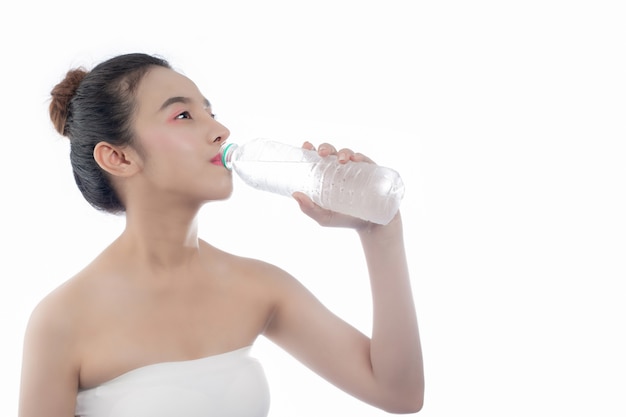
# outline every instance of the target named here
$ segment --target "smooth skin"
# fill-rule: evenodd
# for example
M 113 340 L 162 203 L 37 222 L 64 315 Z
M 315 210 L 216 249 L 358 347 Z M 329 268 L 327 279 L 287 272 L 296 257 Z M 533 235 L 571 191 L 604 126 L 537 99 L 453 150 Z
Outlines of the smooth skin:
M 100 142 L 93 153 L 97 161 L 109 174 L 126 207 L 126 226 L 122 234 L 86 267 L 43 299 L 33 311 L 25 335 L 19 411 L 19 417 L 73 417 L 78 389 L 94 387 L 135 368 L 159 362 L 197 359 L 251 345 L 260 334 L 266 336 L 333 384 L 365 402 L 393 413 L 416 413 L 423 405 L 424 382 L 421 346 L 406 259 L 400 212 L 387 226 L 378 225 L 322 209 L 301 193 L 293 194 L 303 212 L 323 226 L 351 228 L 357 232 L 365 254 L 372 289 L 374 318 L 371 339 L 332 313 L 290 274 L 271 264 L 222 252 L 198 237 L 198 213 L 205 202 L 229 198 L 232 191 L 232 173 L 211 161 L 229 135 L 228 129 L 215 120 L 206 101 L 192 81 L 175 71 L 155 66 L 141 81 L 136 98 L 138 105 L 134 119 L 137 145 L 123 148 Z M 371 160 L 361 154 L 322 143 L 317 150 L 321 156 L 336 154 L 343 163 Z M 315 149 L 307 141 L 304 148 Z

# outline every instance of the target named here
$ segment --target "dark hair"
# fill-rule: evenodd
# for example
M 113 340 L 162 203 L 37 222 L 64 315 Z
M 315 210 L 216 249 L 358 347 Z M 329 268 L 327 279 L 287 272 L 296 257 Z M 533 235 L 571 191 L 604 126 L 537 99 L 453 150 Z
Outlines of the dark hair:
M 133 115 L 136 107 L 135 96 L 138 85 L 144 75 L 154 66 L 171 68 L 170 64 L 164 59 L 141 53 L 133 53 L 114 57 L 99 64 L 90 71 L 80 68 L 69 70 L 63 80 L 51 90 L 52 98 L 49 109 L 51 121 L 58 132 L 70 139 L 70 159 L 76 184 L 86 200 L 97 209 L 113 213 L 125 212 L 125 208 L 106 173 L 95 160 L 93 154 L 96 144 L 103 141 L 119 146 L 129 145 L 133 144 L 134 132 L 132 126 Z

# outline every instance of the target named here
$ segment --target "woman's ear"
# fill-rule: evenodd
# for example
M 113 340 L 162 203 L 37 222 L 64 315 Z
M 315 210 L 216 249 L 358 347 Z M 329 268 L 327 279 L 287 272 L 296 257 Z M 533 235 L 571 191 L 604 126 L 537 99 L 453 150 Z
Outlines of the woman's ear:
M 129 146 L 121 147 L 113 145 L 103 141 L 98 143 L 94 149 L 93 155 L 95 160 L 101 168 L 111 175 L 121 177 L 127 177 L 131 176 L 140 170 L 140 158 L 136 151 Z

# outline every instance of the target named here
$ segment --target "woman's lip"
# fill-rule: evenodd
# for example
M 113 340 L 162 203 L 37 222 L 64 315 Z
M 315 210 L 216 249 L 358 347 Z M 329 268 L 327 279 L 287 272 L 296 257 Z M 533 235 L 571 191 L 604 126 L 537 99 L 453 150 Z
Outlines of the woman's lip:
M 221 156 L 221 154 L 219 153 L 213 157 L 210 161 L 213 164 L 218 165 L 222 165 Z

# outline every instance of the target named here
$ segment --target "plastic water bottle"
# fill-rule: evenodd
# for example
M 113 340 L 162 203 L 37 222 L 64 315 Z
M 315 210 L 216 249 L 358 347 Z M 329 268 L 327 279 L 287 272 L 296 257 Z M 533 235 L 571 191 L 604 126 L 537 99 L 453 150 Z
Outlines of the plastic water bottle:
M 335 155 L 320 157 L 317 152 L 266 139 L 256 139 L 243 144 L 225 143 L 221 149 L 222 163 L 227 169 L 232 170 L 248 185 L 256 189 L 267 191 L 286 196 L 290 196 L 297 191 L 304 193 L 321 207 L 376 223 L 381 224 L 388 224 L 397 212 L 404 194 L 404 185 L 400 176 L 395 170 L 370 163 L 349 161 L 345 164 L 339 163 Z

